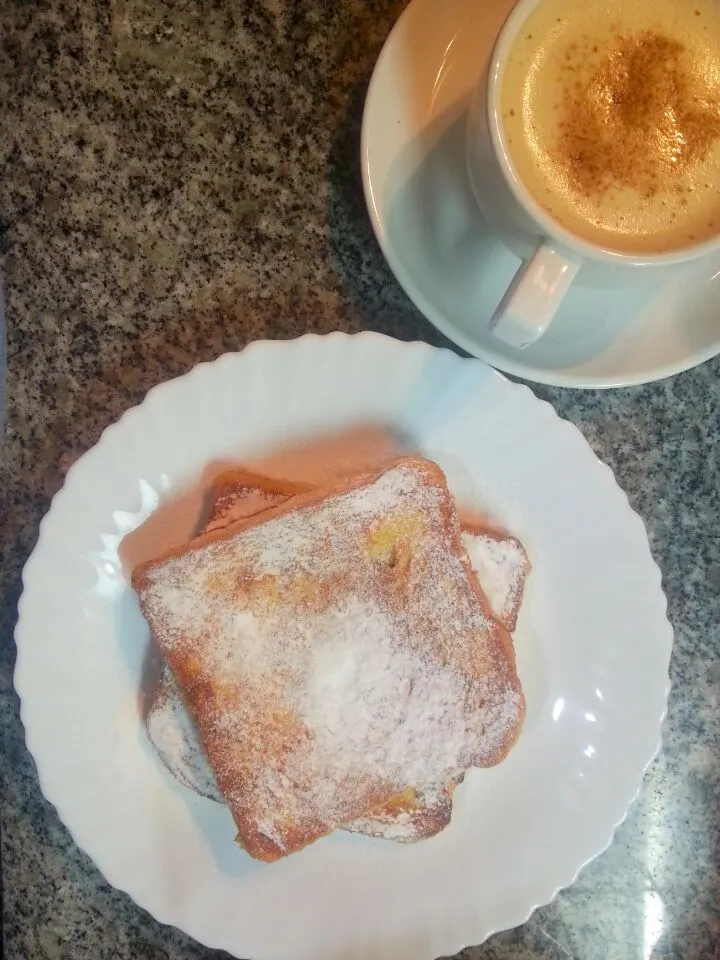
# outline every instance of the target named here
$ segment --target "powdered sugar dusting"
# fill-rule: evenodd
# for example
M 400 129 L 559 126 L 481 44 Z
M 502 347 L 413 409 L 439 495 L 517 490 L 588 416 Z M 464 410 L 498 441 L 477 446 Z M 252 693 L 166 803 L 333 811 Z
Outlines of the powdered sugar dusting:
M 176 675 L 181 676 L 211 762 L 246 843 L 260 832 L 281 851 L 290 850 L 382 803 L 412 784 L 444 785 L 459 778 L 468 766 L 495 763 L 511 740 L 524 712 L 521 692 L 494 625 L 489 622 L 475 594 L 468 564 L 459 548 L 459 526 L 448 492 L 410 461 L 391 468 L 373 482 L 242 530 L 149 569 L 140 603 Z M 213 697 L 199 696 L 211 686 Z
M 153 705 L 147 720 L 148 734 L 165 765 L 179 781 L 202 795 L 219 802 L 224 802 L 207 759 L 194 723 L 190 719 L 172 674 L 165 664 Z M 387 810 L 381 808 L 374 811 L 372 816 L 357 818 L 344 826 L 352 831 L 402 842 L 411 842 L 440 830 L 450 818 L 452 803 L 445 788 L 431 788 L 427 790 L 421 789 L 410 809 L 396 808 L 391 804 Z M 512 614 L 512 605 L 507 603 L 508 594 L 501 581 L 501 590 L 494 579 L 484 582 L 480 571 L 480 584 L 487 596 L 494 613 L 508 625 L 504 617 Z M 477 533 L 462 534 L 471 558 L 491 559 L 498 545 L 498 538 Z M 511 579 L 516 577 L 521 591 L 525 573 L 523 547 L 512 538 L 506 538 L 515 549 L 510 551 L 508 563 L 517 568 L 508 572 Z M 344 675 L 347 682 L 352 674 L 349 659 L 345 658 L 345 670 L 336 671 L 339 679 Z M 407 696 L 409 682 L 406 677 L 398 685 L 400 696 Z M 329 660 L 328 666 L 332 667 L 332 650 L 327 648 L 320 656 Z M 334 654 L 342 664 L 343 652 L 336 650 Z M 260 830 L 272 839 L 273 830 Z M 244 488 L 236 496 L 243 498 Z
M 146 726 L 149 738 L 172 774 L 182 783 L 201 795 L 219 802 L 223 799 L 201 744 L 197 730 L 182 700 L 180 692 L 169 668 L 165 663 L 162 670 L 157 691 L 146 721 Z
M 313 734 L 314 765 L 331 767 L 335 774 L 350 773 L 363 763 L 382 780 L 412 784 L 427 783 L 429 773 L 443 783 L 465 766 L 473 749 L 476 731 L 469 725 L 464 702 L 465 694 L 463 679 L 457 672 L 398 644 L 390 616 L 371 603 L 362 603 L 353 598 L 344 606 L 327 614 L 316 630 L 306 676 L 298 691 L 297 710 Z
M 476 573 L 481 587 L 487 598 L 494 615 L 512 630 L 522 595 L 528 563 L 522 544 L 514 537 L 499 537 L 477 533 L 463 532 L 462 539 L 473 568 Z
M 353 822 L 352 831 L 375 837 L 398 842 L 411 842 L 418 838 L 418 827 L 409 811 L 404 811 L 388 819 L 386 823 L 382 818 L 372 818 L 367 817 L 359 818 Z
M 152 707 L 145 722 L 149 738 L 167 768 L 178 781 L 202 796 L 222 804 L 224 800 L 202 746 L 198 732 L 182 700 L 180 692 L 169 668 L 166 663 L 162 671 Z M 410 809 L 376 809 L 371 816 L 357 818 L 344 826 L 352 831 L 375 837 L 401 842 L 412 842 L 439 830 L 450 820 L 451 800 L 444 787 L 420 791 Z M 258 831 L 280 846 L 282 841 L 270 821 L 260 821 Z
M 275 844 L 281 851 L 285 852 L 285 845 L 282 837 L 271 821 L 267 820 L 260 820 L 258 823 L 258 832 Z
M 452 800 L 447 790 L 438 787 L 419 791 L 409 810 L 395 810 L 391 804 L 390 809 L 373 810 L 372 816 L 357 818 L 345 829 L 370 836 L 398 842 L 409 843 L 426 838 L 442 830 L 450 820 L 452 809 Z
M 190 718 L 168 664 L 164 664 L 152 706 L 146 722 L 149 737 L 164 764 L 177 780 L 201 795 L 218 802 L 224 802 L 203 748 L 195 725 Z M 407 808 L 392 803 L 386 808 L 378 808 L 371 817 L 359 818 L 344 825 L 346 829 L 372 836 L 403 842 L 411 842 L 439 831 L 449 822 L 452 809 L 451 797 L 443 787 L 419 792 L 406 800 Z M 217 496 L 211 505 L 205 532 L 223 527 L 236 520 L 246 518 L 286 500 L 287 496 L 267 491 L 255 486 L 229 484 Z M 274 842 L 278 840 L 271 825 L 261 823 L 258 830 Z
M 271 508 L 287 499 L 286 495 L 270 491 L 266 491 L 254 486 L 244 486 L 220 494 L 212 505 L 211 514 L 205 527 L 206 532 L 222 528 L 233 522 L 250 517 L 264 510 Z

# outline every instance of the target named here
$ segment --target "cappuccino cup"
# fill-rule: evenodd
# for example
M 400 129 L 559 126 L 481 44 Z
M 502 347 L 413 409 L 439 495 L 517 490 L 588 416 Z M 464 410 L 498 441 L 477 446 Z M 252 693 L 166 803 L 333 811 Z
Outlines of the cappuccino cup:
M 474 91 L 468 116 L 467 159 L 471 187 L 483 216 L 523 261 L 490 321 L 494 335 L 519 349 L 543 336 L 576 276 L 614 267 L 623 275 L 680 266 L 720 251 L 720 3 L 714 0 L 586 0 L 580 5 L 561 0 L 519 0 L 498 35 L 487 72 Z

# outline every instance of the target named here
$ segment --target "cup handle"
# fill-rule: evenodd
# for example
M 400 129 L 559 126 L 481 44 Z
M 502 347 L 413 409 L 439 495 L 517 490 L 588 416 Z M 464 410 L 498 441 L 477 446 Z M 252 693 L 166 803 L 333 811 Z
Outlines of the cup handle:
M 521 265 L 490 320 L 490 328 L 495 337 L 518 349 L 523 349 L 541 337 L 548 329 L 554 316 L 579 269 L 580 264 L 562 255 L 549 245 L 542 245 L 536 250 L 531 259 Z

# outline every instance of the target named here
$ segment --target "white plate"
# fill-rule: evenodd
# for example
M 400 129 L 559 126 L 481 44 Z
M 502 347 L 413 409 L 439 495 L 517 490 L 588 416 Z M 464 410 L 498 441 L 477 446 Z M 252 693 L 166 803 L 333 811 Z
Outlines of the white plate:
M 375 232 L 388 263 L 409 297 L 433 324 L 463 349 L 514 375 L 549 384 L 580 387 L 607 387 L 645 382 L 674 374 L 704 361 L 720 352 L 720 256 L 671 275 L 654 275 L 618 289 L 609 273 L 603 289 L 574 284 L 548 334 L 529 348 L 519 352 L 490 336 L 488 320 L 521 262 L 490 231 L 479 214 L 469 186 L 465 162 L 465 120 L 470 93 L 485 67 L 499 29 L 513 3 L 509 0 L 411 0 L 381 52 L 368 92 L 363 122 L 361 157 L 366 201 Z
M 174 924 L 206 944 L 246 958 L 431 960 L 522 922 L 606 846 L 639 788 L 644 769 L 656 752 L 666 701 L 672 632 L 665 616 L 665 602 L 642 522 L 578 431 L 524 387 L 512 384 L 483 364 L 420 344 L 403 344 L 375 334 L 333 335 L 280 343 L 260 342 L 152 390 L 142 405 L 127 412 L 70 471 L 41 527 L 39 542 L 26 567 L 16 636 L 18 655 L 15 678 L 29 748 L 37 763 L 41 786 L 80 845 L 109 880 L 164 923 Z M 490 771 L 472 771 L 458 792 L 452 824 L 441 835 L 412 847 L 339 832 L 272 866 L 253 862 L 235 844 L 229 811 L 180 787 L 164 770 L 146 740 L 139 701 L 149 637 L 118 557 L 121 540 L 175 493 L 194 482 L 210 461 L 251 459 L 268 447 L 373 424 L 392 429 L 443 465 L 456 496 L 488 510 L 525 540 L 534 566 L 516 637 L 518 667 L 529 704 L 524 732 L 507 761 Z

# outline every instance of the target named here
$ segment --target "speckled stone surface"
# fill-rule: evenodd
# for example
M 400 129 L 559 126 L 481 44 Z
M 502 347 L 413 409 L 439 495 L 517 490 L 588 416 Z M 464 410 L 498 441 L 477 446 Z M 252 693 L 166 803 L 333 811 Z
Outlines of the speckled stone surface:
M 96 441 L 102 429 L 155 384 L 258 337 L 286 338 L 307 331 L 376 329 L 406 339 L 444 342 L 408 302 L 381 259 L 364 212 L 357 163 L 359 122 L 364 92 L 375 58 L 403 4 L 394 0 L 218 0 L 211 4 L 192 0 L 6 0 L 0 12 L 0 250 L 6 282 L 9 364 L 7 431 L 0 470 L 0 742 L 3 926 L 5 958 L 157 960 L 219 956 L 158 923 L 109 885 L 74 844 L 40 791 L 33 763 L 26 751 L 12 682 L 13 640 L 21 568 L 36 540 L 39 522 L 70 464 Z M 577 882 L 522 927 L 465 952 L 465 960 L 651 960 L 720 958 L 720 823 L 720 360 L 663 383 L 608 393 L 539 389 L 609 463 L 647 524 L 654 554 L 662 568 L 676 640 L 664 749 L 611 848 L 582 872 Z

